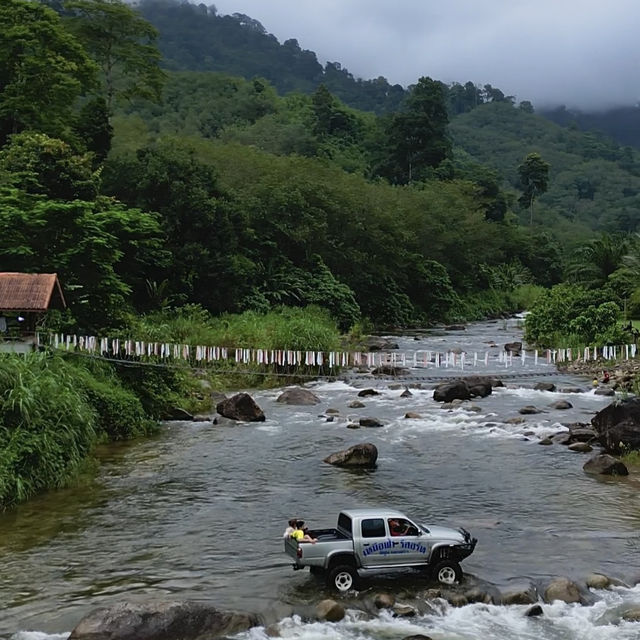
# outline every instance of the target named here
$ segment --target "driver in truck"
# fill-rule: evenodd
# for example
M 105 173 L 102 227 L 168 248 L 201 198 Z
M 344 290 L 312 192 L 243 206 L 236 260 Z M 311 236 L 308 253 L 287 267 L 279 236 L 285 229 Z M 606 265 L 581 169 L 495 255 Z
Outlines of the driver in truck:
M 412 536 L 418 535 L 418 531 L 416 529 L 409 521 L 402 519 L 397 519 L 393 518 L 388 520 L 389 529 L 391 536 L 405 536 L 409 535 Z

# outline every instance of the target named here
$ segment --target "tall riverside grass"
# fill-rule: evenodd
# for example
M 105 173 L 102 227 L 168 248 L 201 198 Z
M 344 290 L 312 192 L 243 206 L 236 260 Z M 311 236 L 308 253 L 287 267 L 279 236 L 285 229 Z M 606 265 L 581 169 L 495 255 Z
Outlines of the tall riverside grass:
M 146 417 L 139 399 L 130 391 L 124 389 L 108 370 L 91 372 L 81 364 L 68 361 L 60 356 L 39 353 L 26 356 L 0 355 L 0 509 L 6 509 L 44 490 L 63 487 L 74 479 L 83 466 L 97 440 L 111 440 L 129 438 L 149 432 L 156 424 Z
M 340 336 L 337 326 L 328 313 L 318 307 L 312 306 L 301 308 L 280 307 L 266 314 L 250 311 L 239 314 L 226 314 L 215 318 L 197 305 L 189 305 L 182 308 L 150 314 L 134 321 L 131 326 L 131 332 L 136 339 L 231 347 L 330 351 L 338 349 L 340 344 Z
M 75 372 L 60 358 L 52 358 L 39 353 L 24 357 L 9 355 L 0 357 L 0 506 L 4 508 L 24 500 L 45 489 L 64 486 L 74 477 L 95 441 L 96 413 L 89 404 L 77 382 Z

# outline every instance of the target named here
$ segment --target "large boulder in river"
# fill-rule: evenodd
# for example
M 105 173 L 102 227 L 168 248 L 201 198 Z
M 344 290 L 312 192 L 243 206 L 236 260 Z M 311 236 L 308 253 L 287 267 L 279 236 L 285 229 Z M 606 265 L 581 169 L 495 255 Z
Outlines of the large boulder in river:
M 163 415 L 162 414 L 162 419 L 166 421 L 193 421 L 194 415 L 181 408 L 177 407 L 172 407 L 167 409 Z
M 409 370 L 407 368 L 396 365 L 390 364 L 386 364 L 378 367 L 372 370 L 371 374 L 375 376 L 379 375 L 394 376 L 404 376 L 409 374 Z
M 365 427 L 383 427 L 384 423 L 378 419 L 373 417 L 365 417 L 359 419 L 360 426 Z
M 616 395 L 614 389 L 607 387 L 599 387 L 594 390 L 594 394 L 596 395 L 603 396 L 608 396 L 612 397 Z
M 492 393 L 492 386 L 490 381 L 486 380 L 480 380 L 476 381 L 466 381 L 467 386 L 469 390 L 471 397 L 486 397 Z
M 377 447 L 370 443 L 362 443 L 353 446 L 348 449 L 334 453 L 325 458 L 324 462 L 335 466 L 344 467 L 359 467 L 370 468 L 375 467 L 378 455 Z
M 504 346 L 504 350 L 514 356 L 520 356 L 522 349 L 522 342 L 516 342 L 506 343 Z
M 592 443 L 597 438 L 597 434 L 595 430 L 587 424 L 583 423 L 572 423 L 570 424 L 563 424 L 569 428 L 569 434 L 571 438 L 571 442 L 577 442 Z
M 366 347 L 370 352 L 379 351 L 383 351 L 396 350 L 400 347 L 396 342 L 391 339 L 382 337 L 374 336 L 369 336 L 366 340 Z
M 264 421 L 265 417 L 264 413 L 251 397 L 248 393 L 239 393 L 217 404 L 216 411 L 223 416 L 234 420 L 251 422 L 256 421 Z
M 210 604 L 192 601 L 182 602 L 161 602 L 121 603 L 107 608 L 97 609 L 81 620 L 69 637 L 69 640 L 208 640 L 237 634 L 261 623 L 259 619 L 251 614 L 220 611 Z
M 598 475 L 611 475 L 628 476 L 628 469 L 621 461 L 608 454 L 599 454 L 590 458 L 583 467 L 583 470 L 587 473 Z
M 463 379 L 466 384 L 470 387 L 478 385 L 490 385 L 491 388 L 504 387 L 504 383 L 499 379 L 489 376 L 465 376 Z
M 592 418 L 591 422 L 597 433 L 599 441 L 607 451 L 616 454 L 620 453 L 624 450 L 640 450 L 640 398 L 636 397 L 614 402 L 600 411 Z
M 433 397 L 435 401 L 442 402 L 450 402 L 456 399 L 463 400 L 468 400 L 471 396 L 468 386 L 464 381 L 460 380 L 452 380 L 454 381 L 441 383 L 435 388 Z
M 332 599 L 326 599 L 319 602 L 316 606 L 315 613 L 318 620 L 332 622 L 340 622 L 345 616 L 345 609 L 343 605 Z
M 320 398 L 309 390 L 301 387 L 294 387 L 286 390 L 277 398 L 276 402 L 289 405 L 304 406 L 312 406 L 320 403 Z
M 583 599 L 578 585 L 565 577 L 558 577 L 551 581 L 544 591 L 544 602 L 551 603 L 557 599 L 566 603 L 583 603 Z

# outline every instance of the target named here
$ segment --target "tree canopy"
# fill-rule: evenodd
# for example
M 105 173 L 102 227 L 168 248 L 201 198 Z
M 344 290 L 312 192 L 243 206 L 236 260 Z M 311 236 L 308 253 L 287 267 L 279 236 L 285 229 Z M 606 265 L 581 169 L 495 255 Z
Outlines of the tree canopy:
M 60 18 L 54 11 L 37 3 L 24 0 L 4 0 L 0 5 L 0 92 L 0 144 L 4 143 L 9 135 L 28 129 L 38 130 L 51 135 L 65 136 L 72 128 L 74 106 L 78 98 L 92 86 L 95 80 L 96 68 L 79 42 L 64 27 Z

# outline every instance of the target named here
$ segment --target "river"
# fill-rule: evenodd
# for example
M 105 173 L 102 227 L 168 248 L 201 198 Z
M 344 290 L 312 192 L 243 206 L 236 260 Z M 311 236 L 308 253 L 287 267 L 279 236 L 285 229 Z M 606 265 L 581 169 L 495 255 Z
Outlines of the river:
M 410 619 L 393 618 L 387 611 L 371 617 L 349 607 L 351 595 L 345 597 L 349 615 L 338 624 L 305 622 L 297 613 L 328 595 L 308 572 L 293 572 L 282 550 L 282 533 L 290 516 L 304 517 L 311 526 L 332 526 L 341 508 L 382 505 L 400 508 L 422 522 L 463 526 L 479 539 L 475 553 L 462 563 L 465 573 L 503 589 L 527 580 L 541 585 L 555 575 L 583 581 L 590 572 L 601 572 L 632 585 L 640 576 L 640 510 L 638 477 L 598 479 L 581 471 L 586 458 L 559 445 L 539 446 L 540 437 L 562 430 L 561 422 L 585 422 L 612 399 L 594 395 L 587 380 L 553 373 L 550 365 L 522 365 L 532 378 L 503 378 L 507 387 L 473 403 L 480 411 L 461 408 L 447 412 L 431 399 L 434 382 L 415 382 L 411 398 L 399 398 L 401 390 L 387 380 L 318 381 L 308 385 L 323 401 L 317 407 L 291 407 L 274 402 L 282 390 L 251 392 L 268 417 L 264 423 L 223 427 L 201 422 L 168 423 L 159 435 L 145 441 L 101 447 L 96 476 L 79 486 L 40 497 L 0 517 L 0 602 L 0 638 L 18 640 L 62 640 L 89 610 L 124 600 L 171 599 L 207 599 L 224 608 L 257 611 L 286 638 L 357 640 L 398 639 L 421 632 L 436 639 L 557 640 L 628 640 L 640 638 L 640 623 L 617 622 L 616 613 L 629 604 L 640 606 L 640 587 L 621 587 L 594 593 L 590 605 L 545 604 L 543 618 L 524 618 L 524 606 L 467 605 L 459 608 L 447 607 Z M 520 336 L 516 321 L 472 324 L 464 331 L 399 338 L 401 350 L 441 348 L 445 345 L 484 352 L 490 339 L 502 345 Z M 324 456 L 364 440 L 375 444 L 380 452 L 376 470 L 350 471 L 323 464 Z M 412 574 L 368 586 L 409 600 L 428 585 Z M 559 386 L 581 386 L 585 393 L 551 393 L 532 389 L 537 380 L 552 381 Z M 386 424 L 380 428 L 346 429 L 347 419 L 374 415 Z M 527 416 L 524 424 L 504 424 L 525 404 L 544 409 L 543 413 Z M 347 408 L 363 387 L 375 387 L 381 395 L 364 398 L 365 409 Z M 243 640 L 263 640 L 268 637 L 262 627 L 238 637 Z M 548 407 L 557 399 L 568 399 L 574 407 L 563 412 Z M 340 410 L 339 418 L 329 423 L 322 413 L 329 407 Z M 406 411 L 421 413 L 422 419 L 403 419 Z M 429 371 L 430 375 L 453 375 L 453 371 Z

